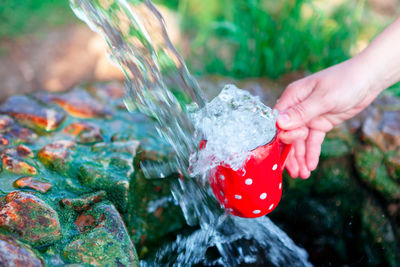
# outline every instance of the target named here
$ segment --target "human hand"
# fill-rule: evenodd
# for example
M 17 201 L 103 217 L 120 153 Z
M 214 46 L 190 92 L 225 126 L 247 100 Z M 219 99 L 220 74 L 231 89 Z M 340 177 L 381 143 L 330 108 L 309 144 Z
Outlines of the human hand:
M 354 116 L 372 102 L 382 89 L 375 86 L 376 83 L 374 73 L 361 59 L 356 57 L 349 60 L 304 78 L 293 83 L 288 86 L 278 101 L 275 107 L 279 112 L 277 120 L 279 127 L 283 130 L 280 135 L 280 139 L 285 143 L 292 143 L 294 148 L 287 161 L 286 167 L 290 175 L 295 178 L 299 176 L 304 179 L 310 177 L 310 172 L 316 168 L 318 163 L 321 150 L 321 146 L 327 132 L 331 130 L 334 126 Z
M 371 103 L 380 92 L 400 80 L 400 50 L 398 46 L 400 42 L 400 17 L 374 39 L 372 43 L 356 57 L 297 81 L 288 86 L 277 103 L 275 107 L 280 113 L 277 120 L 279 127 L 284 130 L 279 136 L 284 143 L 294 143 L 294 150 L 288 159 L 286 167 L 292 177 L 308 178 L 311 171 L 315 169 L 318 163 L 322 143 L 326 133 L 336 125 L 354 116 Z

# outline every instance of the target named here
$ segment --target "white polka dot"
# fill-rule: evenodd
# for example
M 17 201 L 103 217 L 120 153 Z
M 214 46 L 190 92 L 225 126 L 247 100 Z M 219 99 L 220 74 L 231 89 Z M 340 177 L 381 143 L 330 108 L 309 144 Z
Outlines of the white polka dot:
M 226 197 L 224 201 L 226 202 L 224 203 L 228 203 L 228 201 Z
M 282 183 L 279 184 L 279 189 L 282 189 Z
M 235 195 L 235 198 L 240 200 L 241 198 L 242 200 L 242 196 L 240 195 Z
M 264 200 L 265 198 L 266 200 L 267 194 L 266 193 L 262 193 L 260 196 L 260 199 Z
M 258 210 L 253 210 L 254 215 L 255 214 L 258 214 L 262 211 Z
M 253 182 L 253 180 L 249 178 L 245 180 L 245 184 L 247 185 L 251 185 Z
M 277 164 L 274 164 L 272 168 L 272 170 L 276 170 L 278 166 Z
M 272 209 L 274 206 L 274 204 L 271 204 L 269 208 L 269 210 L 273 210 Z
M 221 190 L 220 193 L 223 198 L 224 196 L 224 194 Z
M 225 180 L 225 176 L 221 174 L 219 177 L 221 180 Z

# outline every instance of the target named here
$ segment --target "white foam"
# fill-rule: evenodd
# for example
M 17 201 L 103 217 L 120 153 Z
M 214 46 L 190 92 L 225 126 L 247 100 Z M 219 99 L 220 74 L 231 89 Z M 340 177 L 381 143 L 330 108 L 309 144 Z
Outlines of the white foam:
M 243 167 L 249 151 L 267 143 L 272 140 L 276 133 L 276 123 L 277 111 L 271 109 L 263 104 L 257 96 L 253 96 L 247 91 L 239 89 L 233 85 L 226 85 L 217 97 L 207 104 L 202 109 L 193 111 L 191 114 L 197 135 L 202 139 L 207 141 L 206 147 L 191 157 L 191 174 L 194 175 L 204 173 L 208 170 L 220 164 L 229 165 L 232 169 L 237 170 Z

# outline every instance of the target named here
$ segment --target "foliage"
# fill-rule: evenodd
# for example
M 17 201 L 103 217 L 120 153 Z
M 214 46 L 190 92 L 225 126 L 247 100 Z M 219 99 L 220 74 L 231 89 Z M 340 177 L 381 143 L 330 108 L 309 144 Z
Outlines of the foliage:
M 179 9 L 184 17 L 184 29 L 194 37 L 191 62 L 200 73 L 217 73 L 236 77 L 267 76 L 274 78 L 291 71 L 316 71 L 344 60 L 350 56 L 350 52 L 358 37 L 361 25 L 360 16 L 363 7 L 361 4 L 347 3 L 332 10 L 323 10 L 312 3 L 317 1 L 303 0 L 294 1 L 286 0 L 281 2 L 261 0 L 223 0 L 219 1 L 197 0 L 185 0 L 180 2 Z
M 64 24 L 72 20 L 74 16 L 69 6 L 69 0 L 3 0 L 0 3 L 0 38 L 10 37 L 26 33 L 36 32 L 42 27 L 59 25 Z

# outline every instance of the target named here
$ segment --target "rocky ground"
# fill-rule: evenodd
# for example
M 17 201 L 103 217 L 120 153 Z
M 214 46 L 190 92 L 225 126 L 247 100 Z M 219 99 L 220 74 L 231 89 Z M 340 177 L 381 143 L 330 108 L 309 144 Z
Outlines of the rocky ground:
M 77 89 L 64 94 L 37 93 L 29 96 L 19 95 L 8 98 L 0 107 L 0 130 L 2 169 L 0 175 L 1 200 L 0 209 L 0 262 L 8 266 L 60 266 L 69 263 L 76 263 L 94 266 L 137 266 L 138 258 L 132 239 L 143 256 L 146 254 L 146 245 L 183 226 L 183 219 L 178 208 L 172 203 L 168 202 L 159 207 L 152 213 L 147 212 L 147 206 L 150 202 L 170 194 L 167 181 L 155 181 L 144 179 L 137 165 L 143 161 L 153 159 L 161 160 L 165 151 L 153 137 L 154 128 L 148 120 L 139 114 L 129 115 L 121 103 L 122 87 L 110 84 L 105 86 Z
M 123 89 L 118 82 L 83 86 L 64 93 L 39 92 L 28 95 L 11 96 L 0 105 L 0 133 L 2 166 L 0 176 L 0 261 L 6 265 L 29 266 L 58 266 L 70 264 L 133 266 L 137 264 L 139 258 L 146 258 L 164 242 L 173 239 L 175 234 L 185 229 L 185 224 L 179 208 L 172 201 L 169 179 L 145 179 L 140 169 L 140 164 L 149 161 L 161 162 L 168 160 L 169 150 L 156 138 L 153 123 L 138 113 L 128 114 L 122 103 Z M 390 96 L 383 96 L 357 118 L 331 132 L 323 146 L 322 159 L 317 171 L 307 181 L 285 178 L 283 200 L 271 217 L 298 243 L 309 251 L 311 261 L 317 265 L 334 265 L 399 266 L 400 189 L 400 143 L 400 100 Z M 244 80 L 238 85 L 260 95 L 268 103 L 278 96 L 283 87 L 266 80 Z M 208 78 L 201 81 L 203 87 L 213 92 L 228 80 L 219 78 Z

